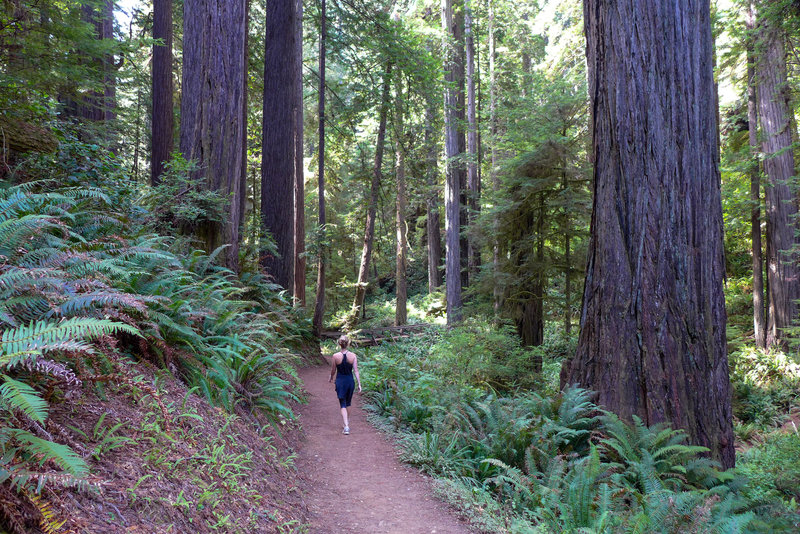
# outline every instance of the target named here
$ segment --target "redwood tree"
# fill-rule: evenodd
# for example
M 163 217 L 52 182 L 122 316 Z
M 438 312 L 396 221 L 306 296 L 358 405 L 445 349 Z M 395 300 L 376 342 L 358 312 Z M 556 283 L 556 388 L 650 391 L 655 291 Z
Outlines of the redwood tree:
M 749 143 L 751 151 L 751 158 L 749 171 L 751 183 L 750 196 L 752 204 L 751 211 L 751 233 L 752 249 L 753 283 L 754 335 L 756 346 L 766 348 L 766 325 L 764 301 L 763 260 L 761 233 L 761 211 L 759 154 L 758 139 L 758 119 L 756 89 L 755 62 L 756 62 L 754 37 L 755 19 L 754 9 L 751 3 L 748 7 L 746 26 L 748 31 L 747 42 L 747 78 Z
M 452 0 L 443 0 L 442 9 L 442 22 L 444 37 L 445 84 L 444 97 L 446 176 L 445 181 L 445 199 L 446 267 L 445 272 L 447 323 L 451 324 L 460 321 L 462 317 L 461 280 L 460 204 L 461 178 L 461 166 L 456 158 L 460 154 L 458 108 L 458 74 L 457 51 L 454 43 L 458 35 L 458 24 L 453 12 Z
M 182 80 L 180 149 L 185 159 L 197 161 L 197 168 L 191 175 L 200 188 L 218 192 L 224 203 L 221 220 L 209 219 L 198 222 L 196 235 L 209 253 L 221 245 L 229 245 L 221 257 L 225 266 L 237 271 L 245 182 L 246 92 L 245 76 L 246 70 L 247 0 L 220 0 L 213 4 L 200 0 L 184 0 L 183 72 Z
M 433 102 L 428 102 L 426 106 L 426 117 L 425 142 L 427 149 L 427 170 L 426 174 L 428 189 L 426 193 L 426 221 L 428 276 L 428 289 L 431 294 L 438 289 L 442 282 L 440 267 L 442 255 L 441 243 L 440 220 L 438 202 L 438 154 L 437 145 L 434 134 L 434 113 Z
M 479 212 L 480 180 L 478 172 L 478 141 L 476 108 L 475 51 L 472 16 L 469 0 L 465 0 L 465 38 L 466 72 L 467 112 L 467 180 L 466 182 L 468 223 L 471 230 Z M 477 274 L 480 266 L 480 249 L 476 245 L 474 237 L 468 232 L 468 243 L 467 258 L 468 268 L 467 273 L 471 283 Z
M 593 112 L 594 201 L 579 343 L 575 356 L 563 364 L 561 386 L 575 384 L 595 390 L 600 404 L 628 419 L 637 414 L 647 425 L 666 421 L 686 430 L 692 442 L 709 448 L 713 457 L 729 468 L 734 462 L 731 401 L 725 331 L 723 237 L 715 103 L 713 93 L 712 40 L 709 3 L 695 0 L 676 3 L 651 0 L 607 3 L 585 0 L 584 8 L 590 95 Z
M 315 304 L 312 324 L 315 335 L 320 336 L 322 332 L 325 303 L 325 294 L 326 252 L 325 237 L 326 211 L 324 191 L 325 143 L 325 101 L 326 79 L 326 44 L 327 32 L 326 9 L 326 0 L 320 0 L 319 70 L 318 103 L 319 140 L 318 155 L 318 215 L 319 219 L 317 231 L 318 241 L 318 265 Z
M 295 223 L 294 213 L 295 197 L 295 161 L 296 140 L 295 133 L 296 111 L 296 53 L 296 0 L 272 0 L 267 3 L 263 103 L 261 190 L 261 216 L 263 228 L 272 236 L 277 246 L 277 255 L 262 250 L 260 261 L 261 266 L 283 288 L 293 290 Z
M 395 128 L 396 179 L 397 184 L 396 203 L 396 307 L 395 325 L 400 326 L 406 324 L 407 320 L 407 256 L 408 250 L 407 231 L 405 213 L 407 202 L 405 167 L 404 126 L 403 122 L 404 106 L 402 91 L 402 79 L 399 75 L 396 85 Z
M 294 284 L 293 294 L 296 305 L 305 306 L 306 302 L 305 286 L 306 282 L 305 236 L 304 183 L 303 142 L 303 68 L 302 52 L 303 44 L 302 40 L 303 30 L 302 24 L 303 4 L 302 0 L 295 0 L 296 5 L 295 22 L 295 35 L 294 96 L 294 140 L 295 144 L 294 153 L 295 162 L 294 189 L 295 194 L 294 201 Z
M 790 187 L 790 182 L 795 173 L 795 163 L 792 147 L 793 135 L 792 110 L 788 85 L 784 37 L 776 20 L 778 14 L 765 12 L 767 4 L 758 14 L 757 51 L 759 55 L 756 64 L 758 112 L 761 128 L 764 172 L 768 183 L 766 188 L 767 280 L 769 309 L 766 340 L 768 346 L 783 345 L 787 335 L 786 329 L 797 319 L 798 309 L 797 301 L 800 297 L 800 269 L 797 252 L 798 243 L 797 234 L 797 201 Z
M 151 185 L 157 185 L 164 168 L 164 163 L 168 160 L 173 149 L 173 129 L 174 125 L 173 112 L 172 45 L 172 0 L 154 0 L 153 7 L 153 38 L 162 41 L 153 45 L 152 70 L 152 105 L 151 138 L 152 145 L 151 154 Z

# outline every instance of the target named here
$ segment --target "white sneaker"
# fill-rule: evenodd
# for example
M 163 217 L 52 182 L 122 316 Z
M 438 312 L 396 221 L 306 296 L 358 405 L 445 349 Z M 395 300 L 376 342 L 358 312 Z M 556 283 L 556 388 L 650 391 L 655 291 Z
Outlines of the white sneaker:
M 344 435 L 348 435 L 350 434 L 350 430 L 348 426 L 344 427 L 343 432 Z

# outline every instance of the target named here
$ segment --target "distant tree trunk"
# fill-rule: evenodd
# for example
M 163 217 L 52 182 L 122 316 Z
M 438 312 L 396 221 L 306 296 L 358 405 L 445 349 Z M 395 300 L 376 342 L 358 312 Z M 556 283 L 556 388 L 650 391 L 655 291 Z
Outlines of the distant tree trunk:
M 405 149 L 403 145 L 404 135 L 403 112 L 404 104 L 402 94 L 402 80 L 399 75 L 396 87 L 396 103 L 395 110 L 396 122 L 395 126 L 396 160 L 396 180 L 397 184 L 396 207 L 396 224 L 397 230 L 396 257 L 396 310 L 395 325 L 400 326 L 407 323 L 407 278 L 406 274 L 408 245 L 405 213 L 407 202 L 405 168 Z
M 797 201 L 791 190 L 791 180 L 795 173 L 794 158 L 792 147 L 793 138 L 791 116 L 790 93 L 787 80 L 784 39 L 776 22 L 759 11 L 758 48 L 760 53 L 756 65 L 758 112 L 761 123 L 764 170 L 768 181 L 766 189 L 766 211 L 769 246 L 767 256 L 767 276 L 769 280 L 769 309 L 766 340 L 767 346 L 784 346 L 789 334 L 784 330 L 797 320 L 798 308 L 797 301 L 800 297 L 800 268 L 797 251 Z
M 755 45 L 752 34 L 755 28 L 755 15 L 753 6 L 749 3 L 746 25 L 748 31 L 747 42 L 747 77 L 749 142 L 752 155 L 750 163 L 750 193 L 752 205 L 751 212 L 751 231 L 753 266 L 753 297 L 754 319 L 754 335 L 756 346 L 766 349 L 766 327 L 764 299 L 763 263 L 761 237 L 761 221 L 760 174 L 758 154 L 758 121 L 755 70 L 755 64 L 757 60 L 755 54 Z
M 571 233 L 570 216 L 571 206 L 565 204 L 564 209 L 564 254 L 565 266 L 564 270 L 565 280 L 565 297 L 564 320 L 565 333 L 570 335 L 571 329 L 571 276 L 572 272 L 571 265 Z M 567 197 L 569 187 L 566 157 L 563 163 L 562 180 L 562 194 Z
M 438 168 L 437 145 L 433 134 L 434 116 L 433 102 L 429 102 L 426 111 L 425 143 L 428 148 L 427 167 L 427 184 L 428 188 L 426 202 L 426 222 L 428 265 L 428 289 L 431 294 L 442 285 L 442 279 L 440 269 L 442 255 L 441 244 L 440 221 L 438 202 Z
M 455 22 L 456 62 L 456 82 L 457 92 L 456 96 L 457 108 L 456 116 L 458 151 L 459 156 L 456 169 L 459 177 L 459 207 L 460 217 L 459 221 L 461 226 L 459 233 L 460 253 L 460 262 L 461 270 L 460 275 L 462 290 L 469 286 L 469 238 L 468 234 L 469 220 L 469 211 L 467 167 L 464 157 L 467 151 L 466 136 L 467 125 L 466 108 L 466 91 L 464 31 L 464 14 L 463 7 L 454 11 Z
M 471 282 L 478 273 L 480 262 L 480 250 L 476 245 L 473 231 L 479 210 L 480 184 L 478 170 L 477 124 L 476 113 L 475 76 L 475 50 L 472 23 L 472 14 L 470 9 L 469 0 L 465 0 L 466 67 L 467 107 L 468 128 L 467 133 L 467 175 L 468 225 L 470 230 L 468 234 L 468 276 Z
M 135 123 L 134 148 L 132 167 L 131 171 L 135 182 L 139 182 L 139 167 L 140 153 L 142 122 L 142 114 L 141 110 L 142 106 L 142 93 L 141 86 L 137 88 L 136 94 Z
M 200 0 L 184 0 L 183 70 L 182 83 L 180 149 L 186 159 L 197 161 L 198 169 L 191 174 L 201 188 L 217 192 L 226 201 L 222 221 L 207 220 L 199 223 L 196 233 L 208 253 L 222 245 L 229 245 L 222 256 L 223 265 L 237 272 L 242 218 L 242 198 L 245 189 L 244 152 L 246 137 L 246 124 L 245 47 L 247 31 L 247 0 L 221 0 L 212 5 Z
M 261 214 L 263 229 L 271 235 L 277 246 L 277 256 L 264 250 L 260 257 L 260 265 L 282 287 L 291 291 L 294 287 L 294 263 L 295 218 L 294 209 L 296 194 L 295 189 L 296 173 L 295 168 L 296 132 L 295 128 L 297 99 L 296 76 L 297 63 L 296 28 L 296 0 L 272 0 L 267 3 L 263 100 L 261 190 Z
M 456 159 L 459 155 L 458 97 L 457 54 L 453 43 L 456 39 L 458 31 L 453 14 L 452 0 L 443 0 L 442 8 L 443 42 L 445 69 L 445 79 L 444 102 L 446 173 L 445 188 L 446 278 L 447 323 L 452 324 L 462 321 L 461 283 L 460 205 L 461 175 L 459 171 L 461 166 Z
M 364 303 L 368 283 L 369 269 L 372 253 L 374 240 L 376 212 L 382 177 L 382 171 L 386 126 L 389 103 L 391 81 L 392 61 L 387 61 L 386 70 L 384 75 L 383 86 L 379 115 L 379 121 L 369 203 L 366 217 L 364 238 L 359 273 L 353 305 L 348 321 L 351 326 L 357 323 Z
M 545 237 L 544 233 L 545 215 L 545 205 L 543 192 L 538 194 L 535 221 L 536 244 L 533 283 L 527 296 L 523 299 L 521 313 L 516 325 L 524 346 L 538 346 L 542 344 L 544 339 L 544 310 L 543 306 L 545 274 L 544 269 L 544 251 Z M 535 356 L 534 365 L 534 372 L 540 372 L 542 368 L 542 360 L 540 356 Z M 528 251 L 523 251 L 520 255 L 520 267 L 527 263 Z
M 103 120 L 110 121 L 116 118 L 116 67 L 113 54 L 107 54 L 103 59 L 104 85 Z M 114 0 L 106 0 L 102 7 L 102 15 L 98 26 L 100 30 L 100 38 L 114 40 Z
M 305 200 L 304 177 L 303 143 L 304 139 L 303 74 L 302 70 L 303 66 L 302 50 L 303 46 L 303 28 L 302 24 L 303 0 L 295 0 L 295 22 L 296 26 L 295 35 L 295 69 L 294 74 L 295 80 L 294 95 L 295 99 L 294 108 L 294 138 L 295 146 L 294 151 L 295 163 L 294 190 L 295 194 L 294 205 L 294 250 L 295 254 L 294 275 L 294 286 L 293 293 L 295 304 L 304 307 L 306 306 L 306 294 L 305 217 L 304 204 Z
M 727 468 L 734 464 L 731 400 L 725 330 L 723 231 L 714 98 L 713 93 L 712 42 L 709 2 L 697 0 L 668 4 L 653 0 L 604 3 L 585 0 L 584 10 L 591 105 L 593 112 L 594 202 L 578 352 L 562 366 L 561 387 L 576 384 L 598 392 L 598 402 L 627 420 L 637 414 L 646 425 L 667 421 L 687 431 L 691 442 L 704 446 Z
M 326 19 L 326 0 L 320 0 L 319 72 L 318 107 L 319 130 L 318 155 L 318 211 L 319 215 L 318 232 L 318 267 L 316 289 L 315 306 L 312 324 L 314 334 L 318 337 L 322 334 L 325 304 L 325 277 L 327 248 L 325 244 L 326 222 L 324 188 L 325 135 L 325 119 L 326 51 L 327 26 Z
M 115 65 L 113 55 L 86 57 L 88 61 L 95 67 L 100 76 L 96 81 L 102 80 L 103 91 L 92 90 L 82 95 L 70 95 L 65 100 L 65 115 L 96 122 L 111 120 L 115 117 L 116 93 Z M 81 5 L 81 17 L 83 21 L 94 26 L 95 30 L 95 35 L 98 40 L 113 39 L 113 16 L 114 0 L 107 0 L 101 3 L 90 3 Z
M 161 175 L 164 169 L 164 163 L 168 161 L 173 150 L 173 131 L 174 127 L 172 61 L 172 0 L 154 0 L 153 7 L 153 38 L 162 40 L 162 44 L 154 44 L 152 62 L 152 105 L 151 138 L 152 145 L 151 154 L 151 185 L 159 185 Z
M 491 152 L 490 163 L 490 179 L 495 195 L 499 191 L 500 185 L 497 170 L 497 138 L 498 134 L 497 119 L 497 91 L 496 68 L 496 39 L 494 27 L 495 19 L 494 0 L 488 0 L 488 44 L 489 50 L 488 59 L 489 63 L 490 117 L 490 148 Z M 494 277 L 493 294 L 495 315 L 498 315 L 502 304 L 502 286 L 498 281 L 500 258 L 499 227 L 499 217 L 495 215 L 493 223 L 494 234 L 493 251 L 493 265 Z

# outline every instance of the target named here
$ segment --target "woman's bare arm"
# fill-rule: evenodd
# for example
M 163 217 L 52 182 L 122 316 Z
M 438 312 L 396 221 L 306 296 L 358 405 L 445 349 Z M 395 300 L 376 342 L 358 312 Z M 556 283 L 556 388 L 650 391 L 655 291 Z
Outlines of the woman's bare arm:
M 329 382 L 333 381 L 337 371 L 336 365 L 335 354 L 334 354 L 331 359 L 331 368 Z
M 362 390 L 361 386 L 360 377 L 358 367 L 358 359 L 356 355 L 354 353 L 353 370 L 358 384 L 358 388 L 359 394 Z

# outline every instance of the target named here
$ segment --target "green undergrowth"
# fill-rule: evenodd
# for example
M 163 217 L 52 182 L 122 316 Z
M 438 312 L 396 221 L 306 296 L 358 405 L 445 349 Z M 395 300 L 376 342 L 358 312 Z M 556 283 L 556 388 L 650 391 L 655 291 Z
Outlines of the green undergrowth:
M 521 347 L 512 332 L 476 320 L 451 330 L 432 328 L 423 336 L 364 350 L 360 366 L 370 408 L 386 429 L 397 434 L 403 459 L 436 477 L 440 493 L 479 529 L 488 532 L 793 532 L 799 527 L 794 482 L 797 469 L 786 464 L 796 458 L 797 436 L 787 435 L 739 456 L 737 469 L 726 471 L 702 455 L 704 448 L 688 445 L 685 433 L 663 425 L 647 427 L 638 420 L 628 424 L 590 402 L 590 392 L 576 388 L 558 392 L 559 358 L 570 350 L 574 342 L 552 335 L 535 351 Z M 542 358 L 543 371 L 539 376 L 530 368 L 533 358 Z M 776 481 L 785 468 L 789 480 L 781 485 Z
M 290 406 L 297 387 L 294 352 L 311 336 L 308 321 L 294 311 L 281 292 L 258 274 L 243 273 L 240 277 L 215 265 L 220 249 L 209 255 L 191 249 L 186 239 L 154 234 L 155 219 L 139 200 L 138 186 L 130 181 L 114 157 L 102 148 L 77 141 L 66 134 L 58 153 L 26 161 L 12 174 L 13 182 L 0 183 L 0 484 L 30 506 L 29 515 L 53 531 L 58 521 L 49 519 L 41 499 L 49 492 L 72 486 L 90 493 L 98 488 L 85 459 L 57 437 L 47 416 L 51 406 L 94 390 L 102 401 L 106 391 L 121 388 L 132 393 L 140 379 L 129 362 L 148 361 L 178 377 L 207 401 L 230 412 L 259 413 L 274 425 L 293 416 Z M 96 428 L 78 438 L 85 441 L 100 441 L 100 449 L 117 446 L 113 429 Z M 13 515 L 4 497 L 4 524 L 12 531 L 27 532 L 22 516 Z
M 738 442 L 744 448 L 771 440 L 774 434 L 782 431 L 795 431 L 800 421 L 800 357 L 796 345 L 796 336 L 789 339 L 789 349 L 785 351 L 775 349 L 765 350 L 755 347 L 753 336 L 753 309 L 752 276 L 731 279 L 726 282 L 725 291 L 728 320 L 728 344 L 733 402 L 734 428 Z

